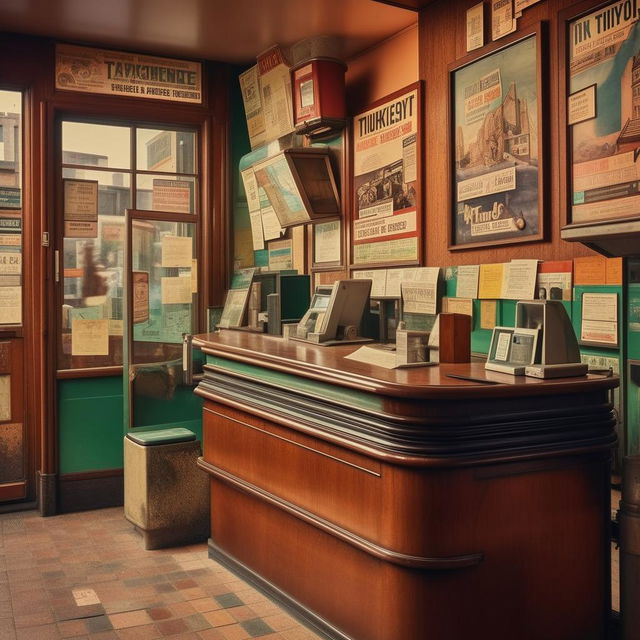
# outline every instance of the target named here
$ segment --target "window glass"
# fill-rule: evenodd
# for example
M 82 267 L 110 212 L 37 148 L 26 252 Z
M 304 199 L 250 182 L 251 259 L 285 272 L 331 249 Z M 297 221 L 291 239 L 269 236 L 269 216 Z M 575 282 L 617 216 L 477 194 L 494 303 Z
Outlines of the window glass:
M 196 213 L 198 181 L 194 174 L 196 170 L 196 132 L 189 131 L 62 121 L 62 153 L 63 205 L 60 216 L 63 227 L 63 252 L 59 258 L 63 291 L 58 369 L 75 369 L 122 365 L 124 306 L 123 295 L 125 227 L 124 216 L 128 208 L 184 213 Z M 163 327 L 181 318 L 185 311 L 173 309 L 171 314 L 163 316 Z M 95 190 L 97 186 L 97 216 L 95 210 Z
M 22 106 L 22 92 L 16 91 L 0 90 L 0 324 L 13 325 L 22 324 L 22 289 L 23 275 L 22 252 L 22 122 L 23 117 Z
M 196 173 L 195 145 L 196 139 L 194 132 L 174 130 L 146 129 L 138 128 L 137 133 L 137 158 L 136 165 L 138 170 L 162 172 L 172 172 L 191 174 Z
M 22 142 L 22 92 L 0 90 L 0 209 L 21 209 L 22 203 L 21 193 L 22 185 L 22 152 L 21 148 Z
M 129 127 L 64 121 L 62 125 L 62 160 L 63 164 L 129 169 L 131 164 L 131 136 Z

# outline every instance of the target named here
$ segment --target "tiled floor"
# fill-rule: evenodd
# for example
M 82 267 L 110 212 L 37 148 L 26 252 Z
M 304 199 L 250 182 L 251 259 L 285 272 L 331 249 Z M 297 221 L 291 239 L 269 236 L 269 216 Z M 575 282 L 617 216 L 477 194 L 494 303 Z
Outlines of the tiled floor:
M 0 640 L 44 640 L 66 638 L 88 638 L 104 640 L 148 640 L 167 637 L 189 640 L 241 640 L 257 637 L 267 640 L 311 640 L 319 638 L 254 589 L 208 558 L 206 544 L 155 551 L 144 551 L 139 537 L 125 519 L 121 507 L 47 518 L 28 512 L 0 515 Z
M 208 557 L 206 544 L 144 552 L 139 537 L 125 519 L 121 507 L 46 518 L 31 512 L 0 515 L 0 640 L 44 640 L 66 638 L 88 638 L 104 640 L 149 640 L 167 637 L 184 640 L 241 640 L 257 637 L 266 640 L 314 640 L 318 637 L 254 589 Z M 612 545 L 612 608 L 618 609 L 617 552 Z

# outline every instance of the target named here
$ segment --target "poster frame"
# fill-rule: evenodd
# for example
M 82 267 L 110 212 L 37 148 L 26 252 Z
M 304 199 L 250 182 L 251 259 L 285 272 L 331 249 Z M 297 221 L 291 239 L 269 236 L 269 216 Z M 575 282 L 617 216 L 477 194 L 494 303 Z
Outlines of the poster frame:
M 548 196 L 546 187 L 547 181 L 547 157 L 548 73 L 546 61 L 548 57 L 548 41 L 545 23 L 539 22 L 531 27 L 499 40 L 456 61 L 449 65 L 449 172 L 451 205 L 450 210 L 450 228 L 448 249 L 451 251 L 536 242 L 545 240 Z M 513 47 L 531 38 L 535 38 L 536 45 L 535 50 L 536 97 L 537 139 L 534 143 L 537 148 L 538 169 L 535 193 L 528 202 L 537 207 L 534 232 L 526 235 L 519 235 L 520 227 L 511 231 L 509 237 L 467 242 L 456 241 L 458 228 L 457 210 L 456 141 L 456 75 L 459 71 L 472 69 L 479 61 L 485 63 L 494 56 L 500 56 Z M 518 192 L 517 186 L 513 191 Z
M 422 81 L 418 81 L 389 94 L 367 105 L 351 118 L 351 133 L 350 140 L 352 152 L 351 157 L 351 214 L 348 227 L 350 232 L 349 243 L 349 262 L 351 267 L 358 269 L 419 265 L 424 264 L 426 240 L 424 233 L 424 194 L 423 190 L 424 176 L 424 142 L 423 138 L 424 100 L 424 86 Z M 415 230 L 410 237 L 415 237 L 416 241 L 414 256 L 405 260 L 387 260 L 360 262 L 355 262 L 355 223 L 359 218 L 357 178 L 355 171 L 359 155 L 356 145 L 355 123 L 366 113 L 408 96 L 415 92 L 417 101 L 416 116 L 416 130 L 411 134 L 416 136 L 416 152 L 415 209 Z
M 559 12 L 558 17 L 558 39 L 560 55 L 559 84 L 561 102 L 559 111 L 560 179 L 561 235 L 566 240 L 578 240 L 607 255 L 612 255 L 611 250 L 616 251 L 616 255 L 628 255 L 627 251 L 619 243 L 622 238 L 619 234 L 628 233 L 628 225 L 632 225 L 634 233 L 640 220 L 640 210 L 629 215 L 614 217 L 603 217 L 580 221 L 574 221 L 573 210 L 573 164 L 574 128 L 577 123 L 569 125 L 568 98 L 578 91 L 571 91 L 570 66 L 571 28 L 572 24 L 598 11 L 617 4 L 617 0 L 607 0 L 603 2 L 585 0 Z M 598 97 L 596 85 L 595 105 L 597 118 L 598 101 L 602 101 L 602 96 Z M 640 141 L 635 148 L 636 153 L 640 152 Z M 592 85 L 586 85 L 581 91 L 588 89 Z M 618 96 L 623 93 L 619 89 Z

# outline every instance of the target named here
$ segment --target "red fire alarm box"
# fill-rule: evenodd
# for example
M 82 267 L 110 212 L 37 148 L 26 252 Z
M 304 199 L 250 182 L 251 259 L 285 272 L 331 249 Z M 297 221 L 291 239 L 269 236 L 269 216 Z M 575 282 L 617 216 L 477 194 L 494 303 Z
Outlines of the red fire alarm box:
M 292 83 L 294 114 L 294 124 L 296 133 L 318 136 L 342 129 L 346 122 L 345 91 L 345 79 L 346 65 L 340 60 L 328 58 L 315 58 L 299 64 L 292 69 Z

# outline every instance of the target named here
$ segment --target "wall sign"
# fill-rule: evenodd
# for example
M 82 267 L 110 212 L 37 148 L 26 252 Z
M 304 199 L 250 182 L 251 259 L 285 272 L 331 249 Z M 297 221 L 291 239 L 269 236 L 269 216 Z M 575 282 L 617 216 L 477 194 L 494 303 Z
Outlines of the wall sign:
M 114 95 L 169 101 L 202 104 L 202 71 L 200 63 L 190 61 L 148 56 L 124 52 L 99 49 L 63 44 L 56 44 L 55 89 L 99 94 Z
M 539 28 L 479 58 L 470 56 L 451 66 L 451 144 L 452 153 L 451 164 L 454 208 L 450 249 L 538 240 L 542 238 L 543 186 L 543 137 L 541 63 L 541 33 Z
M 640 57 L 638 53 L 640 45 L 639 9 L 634 1 L 622 0 L 567 22 L 568 75 L 567 98 L 567 123 L 569 127 L 570 184 L 569 197 L 570 223 L 585 223 L 640 215 L 640 138 L 637 133 L 640 127 Z
M 378 101 L 365 111 L 353 118 L 354 152 L 354 175 L 353 246 L 352 263 L 356 265 L 418 262 L 420 258 L 421 217 L 420 213 L 421 193 L 421 135 L 420 131 L 421 93 L 419 84 L 414 84 Z

